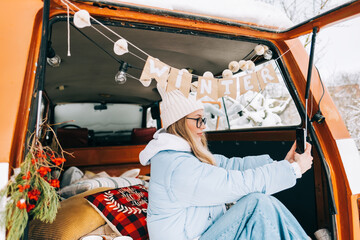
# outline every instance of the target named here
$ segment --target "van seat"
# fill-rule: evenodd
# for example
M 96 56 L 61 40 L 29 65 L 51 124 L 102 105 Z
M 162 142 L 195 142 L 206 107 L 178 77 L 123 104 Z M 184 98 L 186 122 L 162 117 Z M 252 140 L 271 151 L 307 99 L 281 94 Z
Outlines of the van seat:
M 68 148 L 87 147 L 88 145 L 88 140 L 89 132 L 87 128 L 74 128 L 76 129 L 70 128 L 58 128 L 57 131 L 57 137 L 62 148 Z
M 131 137 L 131 144 L 146 144 L 153 139 L 153 136 L 157 129 L 154 127 L 150 127 L 152 128 L 135 128 L 132 130 Z

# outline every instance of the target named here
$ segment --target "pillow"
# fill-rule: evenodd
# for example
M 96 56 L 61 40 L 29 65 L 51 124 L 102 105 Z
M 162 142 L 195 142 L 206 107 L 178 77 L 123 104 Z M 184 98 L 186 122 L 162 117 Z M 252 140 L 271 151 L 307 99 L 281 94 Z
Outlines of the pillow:
M 76 181 L 80 179 L 84 176 L 84 174 L 81 170 L 76 167 L 72 166 L 74 167 L 71 167 L 64 172 L 60 183 L 60 187 L 62 188 L 66 186 L 70 185 Z
M 117 177 L 106 177 L 104 178 L 99 178 L 89 179 L 77 182 L 69 186 L 67 186 L 59 190 L 59 192 L 60 196 L 64 198 L 68 198 L 72 196 L 86 191 L 92 189 L 102 187 L 106 187 L 117 188 L 140 184 L 145 184 L 145 181 L 141 180 L 137 178 Z
M 54 222 L 50 223 L 45 223 L 37 219 L 32 220 L 29 225 L 29 233 L 28 238 L 32 240 L 51 240 L 55 239 L 62 240 L 77 239 L 84 235 L 105 224 L 105 220 L 98 213 L 94 208 L 90 206 L 84 198 L 84 196 L 111 189 L 112 188 L 97 188 L 99 189 L 94 189 L 62 201 Z
M 148 193 L 146 189 L 143 185 L 135 185 L 106 191 L 90 195 L 85 197 L 92 206 L 101 214 L 112 229 L 119 234 L 132 237 L 135 240 L 144 240 L 149 238 L 146 223 L 146 217 L 148 201 Z

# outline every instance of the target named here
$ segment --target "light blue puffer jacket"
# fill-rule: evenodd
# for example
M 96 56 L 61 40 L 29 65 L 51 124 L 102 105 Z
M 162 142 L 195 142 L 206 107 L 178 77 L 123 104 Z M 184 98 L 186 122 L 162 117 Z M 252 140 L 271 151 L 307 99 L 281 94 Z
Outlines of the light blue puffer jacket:
M 144 165 L 151 163 L 151 177 L 149 189 L 149 200 L 147 220 L 150 240 L 180 239 L 194 239 L 198 237 L 225 212 L 225 203 L 235 202 L 244 195 L 253 192 L 261 192 L 267 194 L 272 194 L 294 186 L 296 182 L 296 176 L 290 163 L 285 160 L 277 162 L 272 160 L 268 155 L 255 156 L 242 158 L 227 158 L 221 155 L 214 155 L 218 166 L 213 166 L 199 161 L 191 152 L 189 146 L 185 140 L 174 135 L 166 133 L 162 130 L 155 133 L 154 138 L 140 154 L 140 161 Z

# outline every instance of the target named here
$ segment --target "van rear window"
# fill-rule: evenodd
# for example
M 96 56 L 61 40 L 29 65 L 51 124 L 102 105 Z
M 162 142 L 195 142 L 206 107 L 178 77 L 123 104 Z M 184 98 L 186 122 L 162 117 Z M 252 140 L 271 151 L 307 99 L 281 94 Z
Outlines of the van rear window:
M 257 65 L 254 71 L 258 73 L 263 69 L 270 66 L 274 71 L 273 81 L 263 85 L 255 76 L 254 85 L 259 85 L 256 90 L 247 90 L 241 89 L 246 83 L 239 82 L 244 80 L 246 76 L 251 76 L 251 74 L 245 71 L 233 76 L 238 78 L 237 94 L 236 99 L 227 96 L 220 98 L 216 101 L 203 101 L 205 108 L 205 116 L 207 119 L 207 126 L 206 131 L 227 130 L 255 128 L 268 127 L 296 126 L 301 124 L 301 118 L 293 100 L 285 84 L 283 76 L 276 61 L 272 60 L 266 63 Z
M 143 109 L 140 105 L 132 104 L 110 104 L 88 103 L 74 103 L 70 104 L 63 104 L 55 106 L 55 123 L 57 123 L 57 133 L 60 143 L 65 147 L 76 147 L 99 146 L 110 146 L 127 145 L 131 144 L 131 138 L 132 130 L 136 128 L 141 128 L 142 122 L 142 113 Z
M 73 124 L 83 128 L 87 128 L 96 131 L 94 132 L 113 131 L 130 131 L 134 128 L 140 128 L 142 121 L 142 108 L 140 105 L 130 104 L 111 104 L 87 103 L 74 103 L 70 104 L 63 104 L 55 106 L 55 123 L 61 123 L 60 127 L 69 124 Z

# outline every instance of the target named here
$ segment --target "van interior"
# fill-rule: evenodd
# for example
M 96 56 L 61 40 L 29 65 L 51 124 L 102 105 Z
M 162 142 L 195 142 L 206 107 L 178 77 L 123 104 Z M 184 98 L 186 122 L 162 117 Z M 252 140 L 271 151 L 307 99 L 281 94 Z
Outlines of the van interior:
M 92 28 L 76 28 L 71 21 L 69 33 L 66 16 L 56 16 L 50 20 L 50 32 L 47 53 L 54 53 L 62 59 L 58 66 L 47 65 L 45 70 L 43 115 L 54 127 L 57 138 L 65 150 L 74 154 L 67 156 L 64 171 L 74 166 L 84 172 L 90 171 L 96 174 L 104 171 L 111 176 L 120 176 L 123 172 L 136 168 L 140 168 L 140 175 L 150 177 L 150 167 L 140 165 L 138 158 L 139 153 L 151 139 L 156 130 L 161 128 L 160 109 L 161 99 L 154 79 L 149 87 L 144 87 L 139 80 L 147 56 L 143 52 L 155 57 L 169 65 L 181 69 L 186 69 L 194 75 L 202 76 L 204 72 L 209 71 L 219 78 L 232 60 L 253 60 L 257 68 L 272 63 L 281 83 L 263 91 L 249 94 L 240 108 L 234 108 L 234 100 L 227 98 L 207 101 L 209 126 L 206 132 L 211 152 L 229 157 L 268 154 L 275 160 L 282 160 L 294 142 L 296 128 L 304 124 L 304 111 L 299 103 L 299 98 L 291 79 L 275 45 L 265 39 L 254 38 L 151 25 L 143 23 L 97 19 L 103 24 L 142 50 L 129 46 L 131 52 L 120 56 L 113 53 L 113 41 L 118 40 L 114 36 L 111 41 Z M 318 229 L 327 227 L 333 234 L 336 230 L 332 223 L 332 216 L 335 211 L 326 171 L 317 149 L 313 147 L 314 164 L 312 169 L 304 174 L 294 187 L 274 195 L 293 213 L 310 237 Z M 281 119 L 270 123 L 256 119 L 261 113 L 255 114 L 258 106 L 266 103 L 268 108 L 278 108 L 270 113 L 277 116 L 272 119 Z M 125 62 L 128 66 L 125 84 L 118 84 L 113 78 Z M 268 59 L 254 54 L 254 48 L 260 44 L 267 46 L 272 53 L 272 57 Z M 56 137 L 49 133 L 42 138 L 45 145 L 51 145 Z M 94 28 L 101 29 L 99 24 L 93 23 Z M 72 56 L 66 56 L 69 48 Z M 68 33 L 71 40 L 68 45 Z M 37 115 L 32 111 L 32 116 Z

